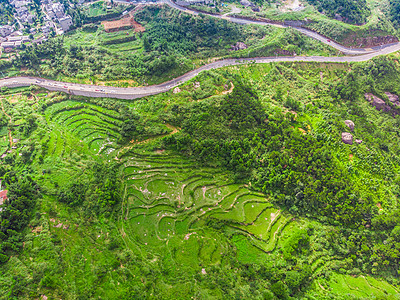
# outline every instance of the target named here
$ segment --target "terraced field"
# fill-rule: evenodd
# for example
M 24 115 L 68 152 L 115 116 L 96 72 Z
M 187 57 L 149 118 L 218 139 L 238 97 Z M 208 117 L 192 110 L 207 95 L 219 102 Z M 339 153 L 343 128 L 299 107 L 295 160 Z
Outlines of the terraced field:
M 288 213 L 273 206 L 265 195 L 252 191 L 247 185 L 234 183 L 227 172 L 216 169 L 201 167 L 194 162 L 172 153 L 143 152 L 133 149 L 121 157 L 123 174 L 125 181 L 125 194 L 118 226 L 122 237 L 131 249 L 140 248 L 144 253 L 163 254 L 164 260 L 176 270 L 183 268 L 186 272 L 205 274 L 213 266 L 222 264 L 233 255 L 242 263 L 261 263 L 282 258 L 281 252 L 285 242 L 298 231 L 308 226 L 310 222 L 300 219 L 296 219 Z M 334 273 L 328 281 L 320 279 L 322 271 L 330 267 L 341 259 L 329 255 L 323 250 L 313 249 L 309 255 L 309 263 L 314 281 L 313 295 L 322 295 L 329 296 L 333 290 L 343 296 L 367 297 L 372 295 L 381 296 L 384 290 L 390 295 L 394 295 L 398 292 L 391 286 L 380 288 L 379 281 L 371 277 L 354 277 Z M 223 233 L 217 228 L 224 228 Z
M 119 128 L 122 122 L 119 115 L 114 111 L 105 109 L 95 105 L 86 103 L 71 101 L 59 102 L 48 107 L 45 112 L 46 119 L 52 128 L 50 135 L 49 148 L 49 153 L 62 156 L 66 149 L 82 145 L 87 145 L 91 152 L 99 154 L 110 151 L 116 147 L 116 141 L 119 136 Z
M 254 251 L 267 253 L 275 250 L 278 240 L 293 219 L 273 206 L 264 195 L 251 190 L 243 184 L 235 184 L 225 172 L 210 168 L 199 167 L 195 163 L 172 154 L 138 153 L 132 152 L 124 156 L 123 172 L 126 184 L 124 205 L 120 222 L 123 234 L 129 241 L 139 244 L 149 247 L 160 247 L 168 244 L 171 252 L 175 253 L 174 259 L 180 259 L 181 253 L 196 249 L 195 253 L 191 253 L 193 261 L 198 261 L 204 264 L 213 264 L 221 261 L 222 257 L 228 250 L 228 241 L 210 232 L 208 225 L 205 232 L 204 225 L 210 222 L 225 224 L 230 232 L 230 237 L 243 236 L 250 242 L 251 247 L 255 247 Z M 177 248 L 182 249 L 180 253 L 176 252 Z

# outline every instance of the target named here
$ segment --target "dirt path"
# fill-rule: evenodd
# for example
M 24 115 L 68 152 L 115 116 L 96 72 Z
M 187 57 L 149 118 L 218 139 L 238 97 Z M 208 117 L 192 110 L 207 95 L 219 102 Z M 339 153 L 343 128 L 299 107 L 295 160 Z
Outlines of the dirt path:
M 230 82 L 231 87 L 229 88 L 231 89 L 222 92 L 222 94 L 229 94 L 233 91 L 234 87 L 234 86 L 233 82 Z
M 9 118 L 9 123 L 11 123 L 12 119 L 12 117 L 6 113 L 5 109 L 4 108 L 3 101 L 2 97 L 0 100 L 2 108 L 3 113 Z M 10 147 L 12 147 L 13 143 L 12 135 L 11 134 L 11 130 L 9 130 L 9 137 Z

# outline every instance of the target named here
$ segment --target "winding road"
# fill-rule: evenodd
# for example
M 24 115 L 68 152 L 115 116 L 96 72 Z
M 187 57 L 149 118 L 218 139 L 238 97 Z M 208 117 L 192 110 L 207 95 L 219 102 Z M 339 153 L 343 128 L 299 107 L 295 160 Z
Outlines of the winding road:
M 372 48 L 362 49 L 351 49 L 331 41 L 315 32 L 303 28 L 293 27 L 293 28 L 306 35 L 322 42 L 346 54 L 346 56 L 334 57 L 312 56 L 269 57 L 264 57 L 237 59 L 226 59 L 217 61 L 202 66 L 181 76 L 162 84 L 142 87 L 130 88 L 124 88 L 71 83 L 56 81 L 35 77 L 17 77 L 0 79 L 0 87 L 10 87 L 8 88 L 36 85 L 47 89 L 51 91 L 59 91 L 74 95 L 93 97 L 104 97 L 130 100 L 166 92 L 179 85 L 195 77 L 202 71 L 237 65 L 253 63 L 292 62 L 310 62 L 333 63 L 360 62 L 369 60 L 376 56 L 389 54 L 400 50 L 400 43 L 396 43 Z M 254 24 L 284 27 L 289 27 L 266 22 L 246 20 L 235 17 L 231 17 L 219 15 L 210 15 L 210 16 L 223 19 L 240 24 Z M 178 5 L 168 0 L 161 1 L 174 8 L 193 14 L 199 14 L 199 13 Z

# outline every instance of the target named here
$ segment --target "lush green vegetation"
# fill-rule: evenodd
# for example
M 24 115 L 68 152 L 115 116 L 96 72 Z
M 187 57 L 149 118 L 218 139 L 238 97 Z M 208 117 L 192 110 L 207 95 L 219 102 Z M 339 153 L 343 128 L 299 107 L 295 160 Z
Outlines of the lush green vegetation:
M 110 33 L 106 33 L 100 26 L 92 24 L 87 25 L 63 38 L 52 39 L 46 43 L 29 47 L 18 56 L 12 63 L 5 61 L 2 73 L 12 75 L 19 74 L 38 75 L 49 78 L 82 82 L 105 82 L 114 84 L 121 79 L 120 85 L 142 85 L 146 83 L 158 83 L 171 79 L 207 62 L 212 57 L 247 57 L 280 55 L 283 49 L 292 54 L 336 54 L 332 49 L 293 30 L 262 26 L 245 26 L 204 16 L 192 16 L 172 9 L 168 7 L 156 7 L 150 6 L 136 12 L 136 20 L 144 25 L 147 31 L 142 34 L 136 33 L 132 30 Z M 248 49 L 237 51 L 232 51 L 232 45 L 242 41 L 248 45 Z
M 331 5 L 335 7 L 339 10 L 345 10 L 351 6 L 342 5 L 341 1 L 311 1 L 316 7 L 309 5 L 305 2 L 301 2 L 304 6 L 293 8 L 289 5 L 291 2 L 278 4 L 266 2 L 262 5 L 259 12 L 255 12 L 248 8 L 242 9 L 240 15 L 256 17 L 262 17 L 273 20 L 286 21 L 298 20 L 302 22 L 304 26 L 323 34 L 340 43 L 349 46 L 364 47 L 368 47 L 382 43 L 389 43 L 392 36 L 398 36 L 398 27 L 396 22 L 393 22 L 393 13 L 390 12 L 390 6 L 384 1 L 378 0 L 374 1 L 342 1 L 349 3 L 364 7 L 364 9 L 347 10 L 350 14 L 358 12 L 359 17 L 355 17 L 361 25 L 354 24 L 354 22 L 346 23 L 345 16 L 339 13 L 335 20 L 336 9 L 329 9 L 323 14 L 316 9 L 325 5 Z
M 0 25 L 6 25 L 10 22 L 13 22 L 14 20 L 13 14 L 12 11 L 12 6 L 10 5 L 8 0 L 4 0 L 0 1 Z
M 9 199 L 1 213 L 0 238 L 0 298 L 38 298 L 42 295 L 64 299 L 113 298 L 208 299 L 289 299 L 293 298 L 328 299 L 396 299 L 399 285 L 398 200 L 399 136 L 397 108 L 391 104 L 385 92 L 400 94 L 400 67 L 394 57 L 377 59 L 363 64 L 290 64 L 246 65 L 205 72 L 181 87 L 179 92 L 170 92 L 129 102 L 71 96 L 32 88 L 4 91 L 1 97 L 1 106 L 9 117 L 0 124 L 1 149 L 7 156 L 1 159 L 0 172 L 3 187 L 9 190 Z M 354 138 L 364 140 L 361 144 L 346 145 L 341 142 L 341 133 L 349 130 L 344 123 L 348 118 L 355 123 Z M 367 91 L 381 98 L 392 108 L 389 112 L 378 111 L 363 98 Z M 10 147 L 9 138 L 20 140 Z
M 322 12 L 328 16 L 332 18 L 339 16 L 345 20 L 345 22 L 359 24 L 365 23 L 370 13 L 370 9 L 367 5 L 367 0 L 342 0 L 338 1 L 316 0 L 306 0 L 311 4 L 315 6 L 319 12 Z

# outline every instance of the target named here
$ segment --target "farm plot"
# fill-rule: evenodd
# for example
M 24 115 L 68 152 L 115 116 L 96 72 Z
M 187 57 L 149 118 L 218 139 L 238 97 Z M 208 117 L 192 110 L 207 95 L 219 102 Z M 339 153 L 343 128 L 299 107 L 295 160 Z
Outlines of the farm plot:
M 320 293 L 325 294 L 327 290 L 334 290 L 338 294 L 346 298 L 369 299 L 375 298 L 380 299 L 394 299 L 398 295 L 398 291 L 391 285 L 384 281 L 379 281 L 374 278 L 370 276 L 364 276 L 362 275 L 357 277 L 343 274 L 333 273 L 328 280 L 317 280 L 315 286 Z
M 256 253 L 263 253 L 274 250 L 285 226 L 292 222 L 290 218 L 284 215 L 269 202 L 265 195 L 251 191 L 243 185 L 234 183 L 227 174 L 219 170 L 198 166 L 194 163 L 172 154 L 138 153 L 130 152 L 121 157 L 125 162 L 122 168 L 126 186 L 126 191 L 120 222 L 124 237 L 128 243 L 143 247 L 160 251 L 169 251 L 174 264 L 196 268 L 200 265 L 211 265 L 222 262 L 233 240 L 235 245 L 239 235 L 246 240 L 236 244 L 252 249 Z M 206 222 L 224 222 L 231 233 L 230 237 L 217 236 L 209 226 L 205 227 Z
M 47 122 L 60 129 L 66 130 L 72 136 L 76 136 L 78 144 L 85 143 L 92 152 L 100 154 L 105 152 L 110 148 L 114 149 L 116 141 L 120 136 L 119 131 L 122 122 L 118 114 L 111 110 L 108 110 L 92 104 L 70 101 L 64 101 L 50 106 L 46 109 L 45 114 Z M 50 153 L 54 153 L 61 154 L 54 149 L 55 145 L 59 145 L 59 140 L 66 140 L 61 137 L 57 136 L 51 138 L 50 147 Z

